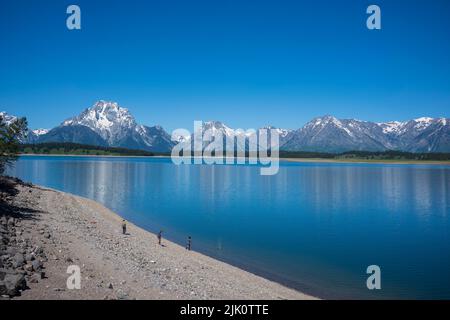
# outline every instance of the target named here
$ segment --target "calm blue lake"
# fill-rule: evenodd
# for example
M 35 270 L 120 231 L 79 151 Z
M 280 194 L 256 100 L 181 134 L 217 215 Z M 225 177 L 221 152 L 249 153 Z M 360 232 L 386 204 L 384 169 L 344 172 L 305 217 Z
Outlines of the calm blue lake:
M 323 298 L 450 298 L 450 166 L 367 164 L 307 163 L 282 162 L 279 172 L 276 176 L 260 176 L 260 167 L 248 165 L 173 165 L 170 159 L 66 157 L 38 157 L 28 156 L 21 158 L 8 173 L 24 180 L 96 200 L 135 224 L 154 232 L 162 229 L 166 238 L 184 245 L 188 236 L 192 236 L 194 249 Z M 381 290 L 369 291 L 366 286 L 366 267 L 374 264 L 381 267 Z

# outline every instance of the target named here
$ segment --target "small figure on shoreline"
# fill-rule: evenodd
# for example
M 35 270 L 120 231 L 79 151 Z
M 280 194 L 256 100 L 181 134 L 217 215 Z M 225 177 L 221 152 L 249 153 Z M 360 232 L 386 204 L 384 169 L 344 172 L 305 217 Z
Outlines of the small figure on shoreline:
M 189 236 L 187 242 L 186 246 L 186 250 L 190 251 L 191 250 L 191 246 L 192 242 L 191 236 Z
M 162 234 L 162 230 L 160 230 L 157 236 L 158 240 L 158 244 L 161 245 Z
M 122 223 L 122 229 L 124 236 L 126 233 L 126 222 L 123 218 Z

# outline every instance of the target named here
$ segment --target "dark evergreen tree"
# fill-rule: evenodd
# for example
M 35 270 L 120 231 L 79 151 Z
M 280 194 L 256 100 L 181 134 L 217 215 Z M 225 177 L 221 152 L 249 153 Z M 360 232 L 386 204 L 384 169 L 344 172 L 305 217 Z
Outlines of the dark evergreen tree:
M 19 152 L 19 148 L 20 140 L 26 136 L 27 128 L 27 122 L 26 118 L 19 118 L 15 119 L 9 123 L 6 123 L 1 115 L 0 118 L 0 175 L 4 175 L 3 174 L 7 166 L 12 164 L 17 158 Z

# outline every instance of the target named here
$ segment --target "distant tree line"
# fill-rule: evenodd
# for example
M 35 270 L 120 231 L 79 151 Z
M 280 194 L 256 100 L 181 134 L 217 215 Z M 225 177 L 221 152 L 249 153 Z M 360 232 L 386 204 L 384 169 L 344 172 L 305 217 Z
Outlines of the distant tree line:
M 331 153 L 309 152 L 292 152 L 280 151 L 280 157 L 285 158 L 311 158 L 334 159 L 352 159 L 375 160 L 414 160 L 421 161 L 419 160 L 428 161 L 450 161 L 450 153 L 414 153 L 390 150 L 386 151 L 373 152 L 367 151 L 351 151 L 339 153 Z
M 356 157 L 354 158 L 375 159 L 380 159 L 384 160 L 390 159 L 397 160 L 428 160 L 445 161 L 450 160 L 450 153 L 414 153 L 398 151 L 388 150 L 390 151 L 378 152 L 371 152 L 359 151 L 345 152 L 339 155 L 340 157 L 349 158 Z
M 20 153 L 25 154 L 45 154 L 86 155 L 106 155 L 129 156 L 151 156 L 160 155 L 148 151 L 123 148 L 115 147 L 106 147 L 89 145 L 73 143 L 60 143 L 57 142 L 53 143 L 25 144 L 20 144 Z
M 330 153 L 318 152 L 298 151 L 293 152 L 283 151 L 279 151 L 279 154 L 281 158 L 305 158 L 309 159 L 313 158 L 328 159 L 334 159 L 336 156 L 336 154 Z
M 421 161 L 419 160 L 428 161 L 450 161 L 450 153 L 414 153 L 390 150 L 386 151 L 373 152 L 367 151 L 351 151 L 339 153 L 314 152 L 312 151 L 287 151 L 279 150 L 279 158 L 289 158 L 312 159 L 333 159 L 340 160 L 338 159 L 372 160 L 412 160 Z M 250 153 L 246 151 L 244 151 L 245 157 L 258 157 L 260 153 L 256 152 Z M 238 153 L 235 149 L 234 153 L 234 157 L 238 157 Z M 229 155 L 224 151 L 220 153 L 224 156 Z M 210 155 L 215 156 L 216 154 L 213 150 Z M 271 156 L 271 151 L 266 152 L 268 156 Z M 191 156 L 195 155 L 192 150 Z
M 285 151 L 279 151 L 280 158 L 294 158 L 317 159 L 334 159 L 391 160 L 442 161 L 450 161 L 450 153 L 415 153 L 389 150 L 387 151 L 372 152 L 368 151 L 351 151 L 339 153 L 314 152 L 306 151 L 291 152 Z M 20 153 L 27 154 L 46 154 L 101 155 L 134 156 L 144 156 L 171 155 L 166 153 L 158 153 L 141 150 L 113 147 L 106 147 L 72 143 L 56 143 L 22 144 L 17 146 Z M 249 157 L 249 152 L 245 151 L 245 156 Z M 237 151 L 235 151 L 233 156 L 237 157 Z M 211 153 L 215 157 L 215 151 Z M 270 155 L 270 151 L 267 153 Z M 192 152 L 192 156 L 195 154 Z

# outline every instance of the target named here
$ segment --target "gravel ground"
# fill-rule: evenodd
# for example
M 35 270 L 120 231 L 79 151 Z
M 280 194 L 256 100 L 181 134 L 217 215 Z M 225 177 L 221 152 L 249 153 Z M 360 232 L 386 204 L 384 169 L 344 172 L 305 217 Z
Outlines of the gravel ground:
M 122 219 L 116 214 L 94 201 L 41 187 L 20 184 L 16 186 L 18 193 L 8 200 L 15 206 L 34 213 L 23 213 L 34 217 L 17 220 L 15 242 L 28 244 L 32 248 L 42 248 L 42 257 L 37 257 L 43 264 L 43 278 L 30 274 L 26 276 L 34 281 L 27 280 L 28 289 L 22 291 L 20 295 L 12 299 L 314 299 L 312 297 L 193 251 L 188 251 L 176 244 L 163 240 L 163 246 L 158 245 L 155 235 L 131 224 L 127 224 L 127 235 L 122 235 L 121 224 Z M 67 289 L 66 282 L 68 277 L 67 268 L 71 265 L 79 265 L 81 272 L 81 289 Z M 32 254 L 34 249 L 27 249 Z

